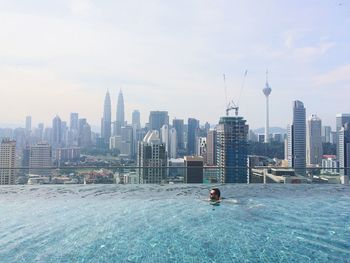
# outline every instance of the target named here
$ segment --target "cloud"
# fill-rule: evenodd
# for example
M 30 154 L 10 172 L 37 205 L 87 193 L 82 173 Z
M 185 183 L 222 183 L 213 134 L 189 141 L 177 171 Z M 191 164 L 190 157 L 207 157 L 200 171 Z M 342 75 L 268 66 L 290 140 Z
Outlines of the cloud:
M 343 65 L 323 74 L 319 75 L 314 78 L 314 84 L 317 86 L 323 86 L 342 85 L 346 84 L 345 85 L 349 86 L 350 82 L 350 64 L 346 64 L 348 65 Z

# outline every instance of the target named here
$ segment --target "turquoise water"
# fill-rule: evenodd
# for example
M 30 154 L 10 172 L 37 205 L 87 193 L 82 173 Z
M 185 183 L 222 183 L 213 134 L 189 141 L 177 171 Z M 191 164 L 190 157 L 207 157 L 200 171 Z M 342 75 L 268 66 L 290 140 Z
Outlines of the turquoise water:
M 193 186 L 183 185 L 161 186 L 139 185 L 101 185 L 91 186 L 78 185 L 74 186 L 22 186 L 0 187 L 0 262 L 350 262 L 350 187 L 329 185 L 229 185 L 219 186 L 225 198 L 219 206 L 212 206 L 205 200 L 208 195 L 208 186 L 198 185 Z

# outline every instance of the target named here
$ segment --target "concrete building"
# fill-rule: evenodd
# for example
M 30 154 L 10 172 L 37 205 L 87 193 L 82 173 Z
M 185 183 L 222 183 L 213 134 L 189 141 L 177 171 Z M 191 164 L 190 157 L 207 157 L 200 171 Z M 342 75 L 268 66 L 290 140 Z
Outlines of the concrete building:
M 56 160 L 60 162 L 74 161 L 78 161 L 80 157 L 80 148 L 60 148 L 56 149 Z
M 311 115 L 309 119 L 308 120 L 307 133 L 306 148 L 306 152 L 307 164 L 310 165 L 321 165 L 323 152 L 322 147 L 322 124 L 321 119 L 316 116 L 317 115 Z
M 217 165 L 216 164 L 216 159 L 217 141 L 217 134 L 216 130 L 209 130 L 208 133 L 206 142 L 207 146 L 206 153 L 206 159 L 205 161 L 206 165 L 211 166 Z
M 137 160 L 140 176 L 140 183 L 147 184 L 147 183 L 156 184 L 164 183 L 166 181 L 167 169 L 166 170 L 167 162 L 167 156 L 165 148 L 165 145 L 161 143 L 159 136 L 159 132 L 155 130 L 148 132 L 142 142 L 139 142 L 138 149 L 138 156 Z
M 170 144 L 169 157 L 172 158 L 177 158 L 177 145 L 178 147 L 177 140 L 177 133 L 175 128 L 171 128 L 170 130 L 169 137 L 169 146 Z
M 228 117 L 221 117 L 217 129 L 217 164 L 220 168 L 220 174 L 219 178 L 221 183 L 248 183 L 247 156 L 247 137 L 249 128 L 246 124 L 246 120 L 241 117 L 236 116 L 232 117 L 226 116 Z
M 0 144 L 0 185 L 10 185 L 15 183 L 15 179 L 16 173 L 15 169 L 16 157 L 16 141 L 5 139 L 3 139 Z
M 166 124 L 164 124 L 161 128 L 160 134 L 161 140 L 161 144 L 162 142 L 165 146 L 165 148 L 169 156 L 170 143 L 169 145 L 169 126 Z
M 321 174 L 335 174 L 333 175 L 339 174 L 339 162 L 336 157 L 336 155 L 323 155 L 322 157 L 322 161 L 321 168 L 322 166 Z
M 186 169 L 185 178 L 185 183 L 203 183 L 203 157 L 199 156 L 185 156 L 184 159 L 184 165 Z
M 29 171 L 30 174 L 41 175 L 46 176 L 50 176 L 52 171 L 50 168 L 52 167 L 52 149 L 50 145 L 46 143 L 39 143 L 30 147 Z

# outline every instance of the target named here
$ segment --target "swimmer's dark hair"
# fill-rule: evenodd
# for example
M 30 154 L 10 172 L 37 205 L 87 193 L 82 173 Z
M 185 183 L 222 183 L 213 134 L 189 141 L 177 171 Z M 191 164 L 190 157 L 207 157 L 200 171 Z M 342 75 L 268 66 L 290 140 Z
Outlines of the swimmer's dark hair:
M 212 188 L 211 191 L 214 191 L 216 195 L 220 198 L 221 193 L 220 192 L 219 188 Z

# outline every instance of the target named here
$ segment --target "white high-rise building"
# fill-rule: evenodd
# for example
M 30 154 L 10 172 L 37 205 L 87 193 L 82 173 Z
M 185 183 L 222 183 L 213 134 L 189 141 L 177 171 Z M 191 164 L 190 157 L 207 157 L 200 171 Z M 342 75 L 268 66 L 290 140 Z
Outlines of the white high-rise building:
M 338 133 L 339 135 L 339 139 L 338 143 L 339 149 L 339 157 L 338 155 L 341 179 L 342 183 L 348 184 L 349 180 L 350 172 L 349 166 L 350 168 L 350 123 L 345 123 Z
M 177 158 L 177 132 L 175 128 L 171 128 L 170 131 L 169 137 L 170 141 L 169 143 L 170 145 L 170 154 L 169 152 L 170 158 Z
M 306 149 L 306 154 L 307 164 L 310 165 L 320 165 L 322 161 L 322 153 L 323 155 L 322 146 L 322 123 L 320 118 L 319 118 L 315 115 L 311 115 L 309 119 L 308 120 L 307 132 Z
M 3 140 L 0 144 L 0 185 L 7 185 L 14 184 L 15 182 L 15 171 L 16 151 L 16 141 L 8 140 Z
M 164 124 L 161 128 L 161 141 L 165 146 L 166 150 L 168 153 L 169 155 L 169 147 L 170 149 L 169 140 L 169 126 L 166 124 Z
M 266 82 L 265 87 L 263 90 L 263 92 L 266 98 L 266 111 L 265 128 L 265 134 L 264 141 L 265 143 L 269 143 L 270 139 L 269 128 L 269 96 L 271 92 L 272 91 L 270 85 L 269 87 L 268 78 L 268 72 L 266 72 Z

